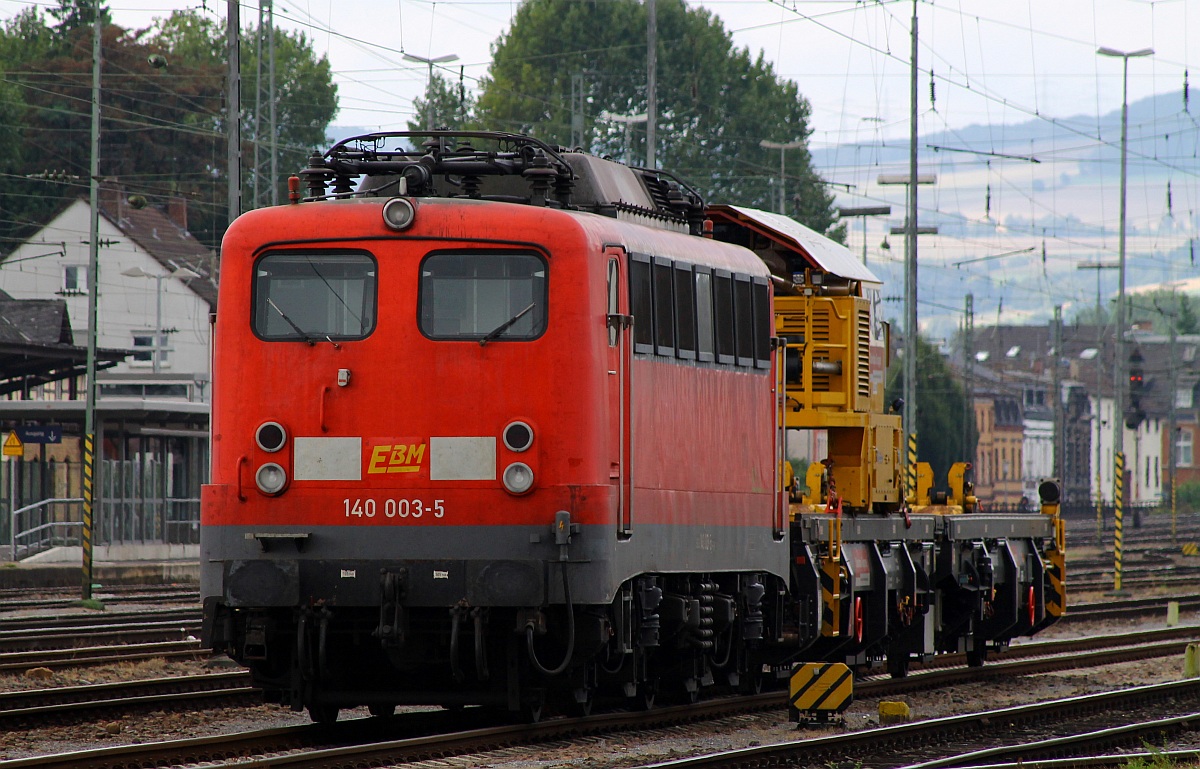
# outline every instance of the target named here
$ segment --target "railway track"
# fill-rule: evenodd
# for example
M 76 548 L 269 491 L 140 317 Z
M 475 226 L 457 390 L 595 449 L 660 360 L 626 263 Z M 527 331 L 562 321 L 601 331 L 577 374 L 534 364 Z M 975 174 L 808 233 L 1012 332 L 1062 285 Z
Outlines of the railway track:
M 199 604 L 199 590 L 194 586 L 166 585 L 158 586 L 146 585 L 142 586 L 120 586 L 108 588 L 94 594 L 94 598 L 105 605 L 116 605 L 150 603 L 159 604 Z M 18 588 L 0 588 L 0 614 L 24 610 L 69 608 L 81 604 L 77 591 Z
M 49 618 L 23 618 L 4 622 L 0 631 L 0 672 L 22 672 L 32 667 L 56 669 L 101 665 L 159 658 L 172 659 L 199 659 L 209 654 L 199 643 L 200 617 L 194 609 L 169 609 L 160 611 L 97 615 L 73 615 Z M 1179 601 L 1181 612 L 1200 611 L 1200 595 L 1181 595 L 1073 605 L 1063 622 L 1077 622 L 1104 619 L 1125 619 L 1163 613 L 1168 600 Z M 941 659 L 956 661 L 938 664 L 959 664 L 957 655 L 947 655 Z
M 535 725 L 498 724 L 496 714 L 475 708 L 455 714 L 437 712 L 408 714 L 390 719 L 358 719 L 326 726 L 307 725 L 229 735 L 113 748 L 4 762 L 0 766 L 75 767 L 108 767 L 206 762 L 204 766 L 328 766 L 381 765 L 495 750 L 502 747 L 592 735 L 644 730 L 784 708 L 785 694 L 776 692 L 747 697 L 728 698 L 637 713 L 619 712 L 578 719 L 558 719 Z M 1100 639 L 1076 639 L 1048 644 L 1026 644 L 1012 653 L 1029 657 L 976 668 L 948 668 L 920 672 L 901 679 L 876 678 L 857 683 L 859 696 L 873 698 L 973 681 L 1006 679 L 1032 673 L 1083 667 L 1178 653 L 1189 634 L 1175 628 L 1155 636 L 1155 642 L 1135 647 L 1061 653 L 1074 647 L 1101 644 Z M 22 713 L 13 708 L 13 720 L 21 724 L 37 718 L 35 699 L 25 698 Z M 240 695 L 236 675 L 221 679 L 230 696 Z M 77 711 L 86 712 L 87 706 L 75 695 L 68 698 Z M 1144 634 L 1131 634 L 1110 639 L 1124 643 Z M 1200 683 L 1193 682 L 1194 696 L 1200 700 Z M 9 721 L 8 713 L 0 710 L 0 722 Z M 111 710 L 121 704 L 114 700 L 105 706 Z M 473 727 L 463 732 L 464 717 Z M 237 757 L 236 764 L 220 763 Z M 396 740 L 398 731 L 407 735 Z
M 252 687 L 248 672 L 239 671 L 118 683 L 38 689 L 0 694 L 0 724 L 18 724 L 32 728 L 42 722 L 58 722 L 101 712 L 108 714 L 131 713 L 166 707 L 203 710 L 230 705 L 250 705 L 262 701 L 260 692 Z M 1178 627 L 1153 631 L 1023 644 L 1012 648 L 981 670 L 965 668 L 965 655 L 943 655 L 926 665 L 914 669 L 943 671 L 933 677 L 917 675 L 892 681 L 882 674 L 861 679 L 857 685 L 860 691 L 882 696 L 945 686 L 958 682 L 1021 674 L 1030 671 L 1099 665 L 1132 659 L 1130 651 L 1120 648 L 1139 645 L 1138 655 L 1144 658 L 1178 654 L 1200 631 L 1198 627 Z M 1036 659 L 1051 660 L 1038 663 L 1027 662 L 1017 667 L 999 667 L 1005 663 Z M 1063 655 L 1073 655 L 1074 659 L 1063 659 Z
M 1165 683 L 970 714 L 934 719 L 840 735 L 726 751 L 654 764 L 655 769 L 735 769 L 764 766 L 826 766 L 838 761 L 854 759 L 855 763 L 868 769 L 896 766 L 907 757 L 926 751 L 936 752 L 940 757 L 909 766 L 927 768 L 972 766 L 964 753 L 982 758 L 980 740 L 1036 743 L 1049 725 L 1087 717 L 1093 723 L 1101 713 L 1116 723 L 1101 730 L 1093 729 L 1078 733 L 1080 746 L 1087 744 L 1082 735 L 1089 735 L 1094 744 L 1138 744 L 1147 735 L 1168 727 L 1182 731 L 1200 723 L 1200 713 L 1194 709 L 1200 701 L 1200 680 Z M 1138 708 L 1177 709 L 1170 717 L 1128 723 L 1127 712 Z M 312 767 L 333 765 L 289 763 L 289 767 Z M 1043 738 L 1042 748 L 1050 748 Z M 994 755 L 1004 755 L 998 747 Z M 1012 747 L 1013 755 L 1021 747 Z M 956 757 L 942 761 L 945 755 Z

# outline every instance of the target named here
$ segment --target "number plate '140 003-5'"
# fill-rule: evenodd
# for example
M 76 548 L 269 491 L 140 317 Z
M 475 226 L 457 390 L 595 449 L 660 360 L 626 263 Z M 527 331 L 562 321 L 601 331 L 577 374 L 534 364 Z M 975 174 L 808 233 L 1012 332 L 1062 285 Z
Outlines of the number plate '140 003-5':
M 345 498 L 343 502 L 345 517 L 375 518 L 378 514 L 387 519 L 418 519 L 428 515 L 434 518 L 443 518 L 445 514 L 444 499 L 435 499 L 430 502 L 419 499 L 397 499 L 389 498 L 379 502 L 373 498 Z

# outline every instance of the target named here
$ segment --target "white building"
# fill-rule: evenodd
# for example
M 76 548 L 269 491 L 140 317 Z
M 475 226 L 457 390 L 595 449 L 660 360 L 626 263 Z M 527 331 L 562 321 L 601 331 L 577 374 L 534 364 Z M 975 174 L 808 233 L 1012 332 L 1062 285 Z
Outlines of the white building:
M 1164 421 L 1158 418 L 1145 418 L 1136 429 L 1129 429 L 1121 420 L 1118 428 L 1123 430 L 1126 481 L 1124 491 L 1124 502 L 1126 506 L 1161 503 L 1163 492 L 1162 473 L 1164 458 L 1162 454 Z M 1115 432 L 1113 426 L 1119 423 L 1113 420 L 1114 402 L 1111 397 L 1092 398 L 1092 468 L 1099 468 L 1099 488 L 1106 504 L 1112 504 L 1115 474 L 1113 457 Z M 1096 495 L 1096 479 L 1092 479 L 1092 496 Z
M 186 207 L 182 200 L 173 200 L 167 212 L 151 206 L 136 208 L 117 190 L 104 189 L 99 223 L 98 346 L 135 351 L 125 362 L 97 377 L 103 392 L 115 396 L 160 397 L 205 402 L 208 398 L 211 329 L 208 314 L 215 308 L 216 286 L 212 279 L 213 256 L 186 231 Z M 88 329 L 88 282 L 90 210 L 87 200 L 78 198 L 0 261 L 0 289 L 15 299 L 65 298 L 76 343 L 86 344 Z M 56 399 L 53 391 L 45 393 L 46 399 Z
M 1038 499 L 1037 489 L 1040 482 L 1044 479 L 1057 477 L 1054 458 L 1054 426 L 1052 413 L 1047 413 L 1048 409 L 1025 409 L 1023 421 L 1022 466 L 1022 483 L 1023 495 L 1029 500 L 1034 501 Z
M 93 540 L 97 547 L 140 547 L 147 557 L 165 557 L 194 551 L 198 531 L 200 487 L 208 478 L 211 317 L 215 304 L 214 257 L 186 230 L 186 205 L 175 199 L 165 209 L 134 205 L 119 189 L 101 189 L 96 340 L 110 363 L 129 351 L 123 362 L 97 373 L 95 521 Z M 56 427 L 59 441 L 26 446 L 19 462 L 6 462 L 2 474 L 9 490 L 6 512 L 28 510 L 7 532 L 7 516 L 0 528 L 13 543 L 13 552 L 37 552 L 42 546 L 38 523 L 52 499 L 80 497 L 85 395 L 84 378 L 77 368 L 62 378 L 33 376 L 10 382 L 0 403 L 0 431 Z M 0 259 L 0 296 L 12 297 L 8 304 L 19 309 L 23 300 L 63 300 L 71 331 L 56 338 L 73 338 L 75 359 L 89 336 L 88 288 L 90 207 L 86 198 L 71 201 L 37 231 Z M 139 557 L 122 550 L 122 558 Z

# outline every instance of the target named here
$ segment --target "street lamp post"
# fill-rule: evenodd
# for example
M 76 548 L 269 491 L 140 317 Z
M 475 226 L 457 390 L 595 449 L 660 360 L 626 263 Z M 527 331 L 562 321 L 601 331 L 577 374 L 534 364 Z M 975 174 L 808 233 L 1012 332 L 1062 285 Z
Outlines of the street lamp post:
M 607 111 L 601 111 L 599 115 L 601 119 L 607 120 L 624 125 L 625 161 L 627 165 L 632 165 L 632 150 L 631 146 L 632 138 L 632 124 L 643 123 L 648 122 L 648 113 L 641 113 L 626 115 L 615 114 Z
M 1097 51 L 1099 55 L 1121 58 L 1123 65 L 1120 186 L 1119 221 L 1119 285 L 1116 318 L 1116 354 L 1114 370 L 1115 397 L 1115 419 L 1119 422 L 1114 437 L 1114 452 L 1123 454 L 1123 423 L 1125 375 L 1124 344 L 1126 317 L 1125 308 L 1126 272 L 1127 158 L 1127 78 L 1129 58 L 1148 56 L 1155 52 L 1150 47 L 1127 53 L 1101 46 Z
M 427 113 L 426 129 L 432 131 L 434 127 L 434 116 L 431 101 L 432 71 L 434 64 L 449 63 L 447 62 L 457 61 L 459 57 L 455 54 L 448 54 L 432 58 L 428 58 L 408 53 L 404 53 L 403 58 L 409 61 L 426 64 L 428 68 L 427 95 L 426 109 Z
M 783 143 L 766 140 L 760 140 L 760 147 L 767 149 L 780 149 L 779 203 L 779 213 L 786 215 L 785 174 L 785 160 L 786 150 L 799 148 L 804 146 L 804 142 L 799 140 Z
M 863 230 L 863 252 L 862 261 L 864 266 L 867 266 L 867 217 L 879 215 L 891 215 L 891 205 L 887 206 L 861 207 L 850 208 L 840 207 L 838 209 L 839 218 L 861 217 Z
M 917 235 L 924 231 L 930 234 L 937 234 L 936 227 L 920 228 L 917 223 L 917 199 L 915 191 L 919 185 L 936 184 L 936 174 L 918 174 L 915 161 L 916 155 L 914 135 L 910 172 L 906 174 L 883 174 L 878 177 L 877 183 L 881 185 L 906 185 L 905 258 L 905 352 L 903 360 L 903 393 L 902 428 L 906 436 L 907 449 L 902 453 L 906 482 L 906 495 L 914 495 L 916 490 L 916 428 L 917 402 L 916 373 L 917 341 L 919 336 L 917 304 L 918 300 L 917 281 Z M 914 8 L 914 30 L 916 21 Z
M 1103 533 L 1102 455 L 1101 446 L 1101 432 L 1102 424 L 1100 406 L 1101 387 L 1103 371 L 1103 358 L 1102 352 L 1104 336 L 1104 326 L 1100 323 L 1101 311 L 1101 270 L 1119 268 L 1120 264 L 1116 262 L 1085 262 L 1076 266 L 1077 269 L 1095 269 L 1097 278 L 1096 299 L 1097 350 L 1096 358 L 1097 384 L 1095 404 L 1096 408 L 1095 422 L 1096 426 L 1095 466 L 1096 486 L 1096 520 L 1098 544 L 1102 543 Z
M 1124 52 L 1102 46 L 1096 51 L 1099 55 L 1121 58 L 1123 66 L 1121 145 L 1119 228 L 1119 285 L 1116 324 L 1116 357 L 1114 363 L 1114 463 L 1119 473 L 1123 476 L 1124 458 L 1124 396 L 1126 364 L 1124 355 L 1125 317 L 1126 249 L 1127 147 L 1127 79 L 1129 58 L 1149 56 L 1154 53 L 1153 48 L 1145 48 L 1130 52 Z M 1114 552 L 1116 562 L 1114 585 L 1114 590 L 1121 591 L 1121 525 L 1124 477 L 1115 477 L 1115 513 L 1117 537 Z
M 152 347 L 152 365 L 154 374 L 160 373 L 161 365 L 161 353 L 164 349 L 162 338 L 164 334 L 162 319 L 162 282 L 165 278 L 172 277 L 181 279 L 198 278 L 202 276 L 186 267 L 177 268 L 169 274 L 161 275 L 150 273 L 137 266 L 121 271 L 123 276 L 153 278 L 156 282 L 156 319 L 154 341 Z

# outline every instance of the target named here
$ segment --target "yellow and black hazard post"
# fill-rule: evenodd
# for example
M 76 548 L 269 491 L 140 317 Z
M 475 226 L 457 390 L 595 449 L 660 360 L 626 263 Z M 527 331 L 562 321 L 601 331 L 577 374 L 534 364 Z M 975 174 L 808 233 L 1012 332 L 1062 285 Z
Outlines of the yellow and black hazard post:
M 1123 532 L 1123 491 L 1125 468 L 1123 452 L 1116 452 L 1114 456 L 1114 519 L 1115 523 L 1114 540 L 1114 591 L 1120 591 L 1122 586 Z
M 843 713 L 853 701 L 853 676 L 849 667 L 842 663 L 800 663 L 793 667 L 789 687 L 789 719 L 794 722 L 826 721 L 831 715 Z
M 92 598 L 93 564 L 93 549 L 92 545 L 94 489 L 93 485 L 94 453 L 94 435 L 89 433 L 84 436 L 83 467 L 83 516 L 81 537 L 82 553 L 82 595 L 85 600 Z
M 917 434 L 913 432 L 907 434 L 907 453 L 905 497 L 911 505 L 916 503 L 917 487 Z
M 841 633 L 841 590 L 843 578 L 842 555 L 842 529 L 841 500 L 831 471 L 828 482 L 828 499 L 827 510 L 832 516 L 829 521 L 829 534 L 820 570 L 822 606 L 821 636 L 826 637 L 839 637 Z M 832 460 L 825 460 L 828 468 L 832 471 Z
M 1041 512 L 1052 517 L 1054 525 L 1054 537 L 1043 557 L 1047 565 L 1048 589 L 1045 600 L 1047 615 L 1060 619 L 1066 612 L 1065 537 L 1065 524 L 1060 514 L 1061 487 L 1055 480 L 1044 480 L 1039 485 L 1038 491 L 1041 502 Z
M 1194 542 L 1186 543 L 1182 546 L 1182 554 L 1185 556 L 1195 556 L 1200 555 L 1200 545 Z

